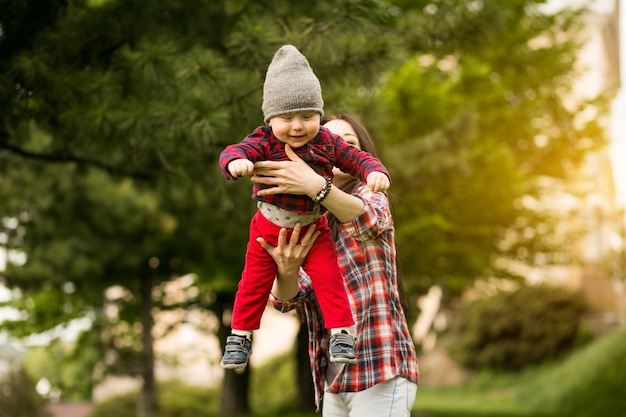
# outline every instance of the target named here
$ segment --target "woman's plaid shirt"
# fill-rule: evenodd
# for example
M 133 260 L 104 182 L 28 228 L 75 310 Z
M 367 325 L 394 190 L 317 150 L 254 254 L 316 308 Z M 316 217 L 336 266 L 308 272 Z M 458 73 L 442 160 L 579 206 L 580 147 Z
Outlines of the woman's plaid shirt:
M 320 130 L 315 138 L 300 148 L 294 149 L 295 153 L 319 174 L 325 177 L 333 178 L 332 168 L 335 166 L 365 183 L 368 175 L 372 172 L 381 172 L 389 177 L 387 170 L 381 162 L 370 154 L 350 145 L 339 136 L 331 133 L 327 128 L 320 126 Z M 247 159 L 253 162 L 265 160 L 280 161 L 288 161 L 284 144 L 274 136 L 269 126 L 265 125 L 257 128 L 241 142 L 227 146 L 220 155 L 219 162 L 222 175 L 227 179 L 234 179 L 227 167 L 230 162 L 235 159 Z M 310 214 L 317 211 L 316 204 L 308 196 L 302 195 L 280 194 L 270 195 L 261 197 L 257 195 L 257 191 L 271 186 L 254 182 L 252 198 L 263 201 L 289 211 L 304 214 Z
M 357 364 L 345 365 L 327 390 L 333 393 L 361 391 L 398 376 L 418 383 L 418 363 L 415 349 L 401 305 L 397 284 L 394 228 L 387 195 L 383 193 L 372 193 L 367 186 L 361 185 L 354 194 L 365 202 L 365 209 L 356 219 L 341 225 L 341 234 L 336 244 L 339 265 L 342 271 L 356 324 L 355 334 L 357 338 L 356 350 Z M 270 297 L 274 307 L 283 312 L 289 311 L 300 305 L 304 306 L 309 330 L 309 353 L 316 394 L 316 405 L 318 409 L 323 395 L 325 374 L 328 363 L 326 354 L 328 339 L 320 310 L 314 295 L 310 279 L 301 271 L 300 282 L 300 294 L 292 300 L 283 301 Z

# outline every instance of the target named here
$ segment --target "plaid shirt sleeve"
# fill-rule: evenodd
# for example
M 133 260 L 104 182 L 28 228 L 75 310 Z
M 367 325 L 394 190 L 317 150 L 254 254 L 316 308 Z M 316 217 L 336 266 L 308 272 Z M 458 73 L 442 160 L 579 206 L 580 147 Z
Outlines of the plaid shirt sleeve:
M 312 286 L 310 280 L 305 272 L 301 268 L 299 279 L 300 291 L 297 296 L 289 300 L 282 300 L 278 299 L 272 294 L 270 294 L 270 301 L 274 308 L 283 313 L 291 311 L 307 302 L 311 301 L 313 294 Z
M 361 187 L 360 194 L 356 195 L 366 202 L 364 209 L 356 218 L 351 221 L 342 224 L 343 230 L 355 240 L 362 242 L 373 240 L 378 236 L 394 227 L 393 219 L 388 206 L 388 197 L 386 193 L 374 193 L 366 187 Z M 392 256 L 395 260 L 395 254 L 385 254 L 385 256 Z
M 264 160 L 267 153 L 268 134 L 264 126 L 260 126 L 238 143 L 229 145 L 224 149 L 220 155 L 219 160 L 220 169 L 222 174 L 226 179 L 231 180 L 235 179 L 228 170 L 228 164 L 235 159 L 247 159 L 253 162 Z

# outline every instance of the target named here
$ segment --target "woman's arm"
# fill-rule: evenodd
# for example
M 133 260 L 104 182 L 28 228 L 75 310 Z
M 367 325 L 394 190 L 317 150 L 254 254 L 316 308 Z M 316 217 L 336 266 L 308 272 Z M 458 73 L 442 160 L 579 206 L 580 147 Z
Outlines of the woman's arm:
M 261 161 L 255 163 L 255 175 L 251 178 L 255 182 L 276 186 L 258 191 L 258 195 L 285 194 L 293 194 L 306 195 L 311 198 L 315 197 L 326 184 L 326 180 L 318 174 L 293 152 L 289 145 L 285 145 L 285 151 L 291 161 Z M 353 220 L 362 212 L 364 205 L 362 200 L 350 194 L 344 192 L 333 185 L 330 192 L 321 204 L 328 210 L 335 215 L 340 222 L 347 222 Z
M 301 224 L 296 224 L 288 242 L 287 239 L 287 229 L 281 228 L 278 238 L 276 247 L 272 246 L 266 242 L 261 237 L 257 238 L 257 242 L 266 250 L 276 263 L 278 270 L 272 293 L 276 299 L 283 300 L 291 300 L 299 294 L 300 290 L 298 279 L 300 268 L 313 245 L 320 233 L 313 224 L 309 226 L 299 244 L 298 242 L 301 231 Z

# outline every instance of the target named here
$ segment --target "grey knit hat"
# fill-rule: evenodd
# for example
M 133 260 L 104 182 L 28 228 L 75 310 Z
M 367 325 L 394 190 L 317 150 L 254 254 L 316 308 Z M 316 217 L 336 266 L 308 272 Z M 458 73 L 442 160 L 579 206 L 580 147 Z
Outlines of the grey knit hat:
M 266 124 L 272 117 L 284 114 L 308 111 L 312 111 L 323 115 L 323 101 L 320 82 L 313 72 L 306 58 L 292 45 L 283 45 L 275 54 L 268 68 L 263 89 L 263 99 L 262 110 Z

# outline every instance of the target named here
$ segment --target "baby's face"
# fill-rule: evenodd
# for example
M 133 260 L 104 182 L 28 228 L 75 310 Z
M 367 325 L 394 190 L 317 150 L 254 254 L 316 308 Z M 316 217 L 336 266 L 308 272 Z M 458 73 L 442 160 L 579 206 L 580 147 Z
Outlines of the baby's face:
M 273 132 L 277 139 L 293 148 L 298 148 L 303 146 L 313 139 L 318 134 L 320 127 L 320 114 L 315 112 L 299 112 L 272 117 L 269 122 Z

